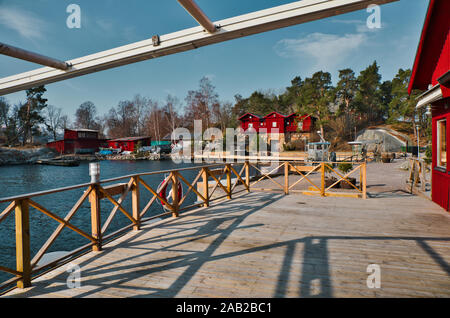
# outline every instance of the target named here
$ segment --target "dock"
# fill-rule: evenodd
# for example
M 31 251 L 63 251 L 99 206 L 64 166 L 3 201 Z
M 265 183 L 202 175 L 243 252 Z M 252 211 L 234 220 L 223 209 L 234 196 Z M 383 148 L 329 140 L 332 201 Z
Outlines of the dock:
M 287 195 L 281 193 L 243 192 L 230 199 L 182 213 L 178 216 L 153 223 L 143 223 L 139 231 L 132 231 L 105 245 L 101 252 L 90 252 L 72 261 L 80 268 L 81 283 L 79 288 L 68 288 L 67 281 L 70 274 L 65 264 L 33 280 L 32 287 L 10 291 L 3 297 L 165 297 L 172 298 L 185 297 L 274 298 L 289 297 L 450 297 L 450 214 L 429 200 L 405 192 L 405 180 L 398 179 L 408 173 L 397 169 L 398 164 L 369 164 L 367 176 L 367 200 L 343 197 L 326 197 L 297 194 Z M 370 265 L 380 266 L 380 288 L 370 288 L 368 282 Z

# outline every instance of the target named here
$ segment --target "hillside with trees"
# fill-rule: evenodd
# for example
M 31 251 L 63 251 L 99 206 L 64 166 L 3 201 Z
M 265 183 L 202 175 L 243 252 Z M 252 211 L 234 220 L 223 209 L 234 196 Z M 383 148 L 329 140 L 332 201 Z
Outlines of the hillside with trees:
M 189 91 L 184 99 L 169 94 L 163 102 L 139 94 L 130 99 L 121 100 L 104 114 L 99 114 L 95 103 L 89 100 L 74 108 L 74 114 L 64 114 L 62 109 L 53 105 L 48 105 L 45 97 L 46 87 L 34 88 L 26 91 L 26 101 L 12 106 L 6 98 L 0 97 L 0 121 L 3 133 L 3 145 L 22 145 L 35 143 L 36 137 L 45 136 L 51 140 L 57 139 L 65 128 L 79 128 L 99 130 L 101 135 L 106 138 L 149 136 L 156 140 L 160 140 L 179 127 L 193 129 L 194 120 L 203 120 L 203 129 L 214 126 L 223 130 L 239 126 L 238 118 L 247 112 L 262 115 L 275 111 L 284 114 L 310 115 L 316 118 L 316 127 L 334 146 L 343 145 L 355 138 L 355 132 L 368 127 L 385 125 L 416 136 L 416 122 L 420 125 L 421 140 L 430 139 L 430 123 L 424 109 L 416 110 L 415 101 L 420 92 L 415 91 L 410 97 L 407 90 L 412 71 L 400 69 L 392 80 L 383 81 L 376 60 L 357 75 L 351 68 L 340 70 L 334 86 L 331 74 L 322 70 L 307 78 L 295 77 L 282 93 L 276 94 L 271 90 L 265 92 L 256 90 L 247 97 L 236 94 L 234 102 L 222 101 L 212 81 L 206 77 L 200 79 L 197 89 Z

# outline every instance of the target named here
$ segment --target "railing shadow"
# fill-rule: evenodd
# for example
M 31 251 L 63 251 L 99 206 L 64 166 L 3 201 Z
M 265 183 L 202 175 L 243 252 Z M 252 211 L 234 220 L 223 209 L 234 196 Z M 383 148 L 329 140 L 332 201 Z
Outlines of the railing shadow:
M 91 258 L 79 264 L 82 269 L 83 285 L 92 286 L 89 290 L 83 289 L 76 297 L 91 297 L 102 290 L 112 287 L 116 287 L 125 290 L 129 288 L 130 297 L 176 297 L 201 269 L 207 263 L 274 249 L 281 248 L 285 250 L 273 295 L 274 298 L 288 297 L 288 285 L 295 279 L 292 270 L 298 248 L 303 248 L 300 279 L 296 281 L 298 297 L 334 297 L 334 289 L 330 268 L 329 243 L 336 240 L 355 241 L 359 240 L 390 241 L 415 241 L 430 258 L 450 277 L 450 266 L 441 255 L 426 242 L 438 241 L 450 242 L 450 237 L 371 236 L 309 236 L 221 253 L 216 252 L 235 231 L 264 226 L 264 224 L 241 224 L 251 215 L 271 205 L 280 199 L 283 195 L 263 194 L 242 195 L 238 200 L 224 202 L 214 208 L 213 215 L 208 208 L 193 212 L 194 218 L 184 217 L 168 220 L 163 224 L 158 224 L 158 229 L 168 229 L 166 233 L 149 237 L 145 235 L 154 227 L 150 225 L 120 243 L 120 248 L 129 250 L 136 249 L 140 250 L 139 261 L 135 260 L 135 254 L 119 259 L 110 258 L 109 255 L 115 251 L 113 247 L 105 246 L 105 250 L 94 257 L 104 264 L 100 267 L 83 269 L 84 265 L 90 264 Z M 126 284 L 143 276 L 164 272 L 172 269 L 180 270 L 179 275 L 166 287 L 158 288 L 144 284 L 138 287 Z M 68 274 L 64 272 L 53 279 L 63 284 L 49 285 L 48 281 L 37 282 L 30 290 L 20 295 L 21 297 L 42 296 L 67 290 L 66 281 Z M 195 241 L 208 242 L 204 250 L 189 250 L 182 247 L 186 244 Z M 172 256 L 157 258 L 156 253 L 182 251 Z M 163 242 L 170 242 L 164 246 L 157 246 Z

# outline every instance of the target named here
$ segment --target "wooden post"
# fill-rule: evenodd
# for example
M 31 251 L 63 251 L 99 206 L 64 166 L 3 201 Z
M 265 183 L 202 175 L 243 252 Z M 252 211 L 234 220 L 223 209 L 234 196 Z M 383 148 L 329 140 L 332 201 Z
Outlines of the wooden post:
M 361 164 L 360 167 L 360 181 L 359 186 L 361 193 L 363 190 L 363 164 Z
M 248 160 L 246 160 L 245 163 L 245 180 L 247 188 L 247 192 L 250 192 L 250 165 Z
M 178 208 L 178 203 L 181 198 L 178 197 L 178 179 L 176 173 L 172 173 L 172 205 L 173 207 L 172 216 L 175 218 L 179 217 L 179 211 L 178 213 L 179 206 Z
M 287 160 L 284 165 L 284 184 L 285 182 L 284 187 L 284 191 L 285 195 L 288 195 L 289 193 L 289 163 Z
M 207 171 L 208 168 L 203 168 L 202 171 L 202 184 L 203 190 L 202 194 L 206 201 L 203 206 L 205 207 L 209 207 L 209 195 L 208 180 L 208 176 L 209 178 Z
M 137 224 L 133 227 L 133 230 L 138 231 L 140 230 L 140 199 L 139 180 L 139 176 L 135 177 L 133 177 L 132 198 L 132 215 L 135 220 L 137 220 Z
M 421 167 L 421 187 L 422 191 L 425 191 L 426 189 L 426 165 L 425 161 L 421 161 L 420 163 Z
M 26 288 L 31 286 L 31 264 L 30 241 L 29 218 L 29 207 L 28 200 L 24 199 L 16 202 L 15 215 L 16 244 L 16 270 L 22 274 L 22 278 L 17 283 L 17 288 Z
M 366 171 L 367 166 L 367 162 L 364 162 L 362 168 L 363 179 L 362 180 L 362 197 L 363 199 L 367 199 L 367 169 Z
M 323 161 L 321 164 L 321 196 L 325 196 L 325 164 Z
M 95 184 L 91 186 L 94 187 L 89 196 L 89 199 L 91 207 L 91 225 L 92 237 L 97 240 L 97 244 L 93 245 L 92 249 L 95 253 L 102 250 L 101 226 L 100 205 L 100 200 L 98 186 L 100 185 Z
M 231 200 L 232 199 L 232 195 L 231 191 L 232 187 L 231 178 L 231 172 L 230 164 L 227 164 L 226 166 L 226 170 L 227 188 L 227 198 Z

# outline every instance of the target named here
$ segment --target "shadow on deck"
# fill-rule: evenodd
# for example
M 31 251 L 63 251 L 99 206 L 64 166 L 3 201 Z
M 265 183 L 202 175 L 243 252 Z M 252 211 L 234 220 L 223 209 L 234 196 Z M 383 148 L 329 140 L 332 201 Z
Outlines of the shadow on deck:
M 85 255 L 76 261 L 81 270 L 81 287 L 72 289 L 66 286 L 71 273 L 62 267 L 37 279 L 29 289 L 12 291 L 10 297 L 288 297 L 430 297 L 450 295 L 450 238 L 448 234 L 450 218 L 445 212 L 426 200 L 396 191 L 388 191 L 371 196 L 368 200 L 336 198 L 313 198 L 296 195 L 290 196 L 257 193 L 247 194 L 216 206 L 187 213 L 180 218 L 147 225 L 141 231 L 128 234 L 122 238 L 105 246 L 104 251 Z M 371 264 L 380 264 L 382 289 L 367 288 L 367 267 Z

